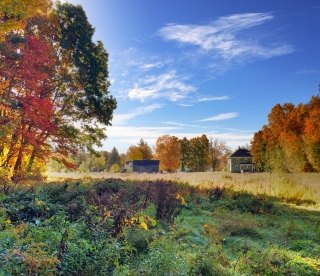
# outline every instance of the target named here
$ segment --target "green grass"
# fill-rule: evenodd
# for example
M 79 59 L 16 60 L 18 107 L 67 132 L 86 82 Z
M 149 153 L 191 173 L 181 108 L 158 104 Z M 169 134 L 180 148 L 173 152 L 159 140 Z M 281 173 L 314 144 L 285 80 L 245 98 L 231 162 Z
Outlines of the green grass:
M 320 209 L 304 209 L 295 202 L 288 203 L 285 199 L 220 188 L 203 189 L 173 182 L 130 182 L 117 179 L 104 180 L 70 181 L 66 183 L 52 183 L 17 189 L 8 195 L 0 194 L 0 275 L 168 275 L 320 275 Z

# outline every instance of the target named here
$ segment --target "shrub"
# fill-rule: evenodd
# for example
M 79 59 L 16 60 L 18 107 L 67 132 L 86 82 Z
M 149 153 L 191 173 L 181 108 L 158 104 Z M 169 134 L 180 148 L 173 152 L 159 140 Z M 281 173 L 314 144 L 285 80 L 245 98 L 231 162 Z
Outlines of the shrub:
M 68 242 L 68 249 L 64 256 L 59 269 L 59 275 L 110 275 L 117 265 L 117 263 L 121 263 L 121 251 L 125 252 L 115 240 L 107 240 L 95 243 L 92 243 L 87 240 L 81 239 L 76 239 Z
M 135 254 L 147 253 L 149 249 L 149 243 L 152 241 L 153 237 L 153 233 L 150 231 L 146 231 L 142 229 L 136 228 L 130 228 L 125 234 L 126 240 L 129 245 L 135 249 Z
M 224 255 L 220 252 L 216 250 L 216 247 L 212 247 L 207 250 L 196 255 L 196 256 L 192 262 L 190 272 L 189 270 L 189 275 L 195 275 L 193 276 L 204 275 L 212 276 L 219 275 L 223 276 L 232 275 L 229 271 L 230 264 L 229 263 L 226 256 Z
M 222 199 L 225 193 L 226 189 L 223 187 L 224 188 L 216 187 L 214 188 L 210 191 L 210 192 L 209 196 L 210 200 L 218 200 Z
M 172 186 L 168 183 L 157 182 L 155 185 L 157 193 L 156 206 L 156 218 L 158 219 L 162 219 L 169 222 L 173 221 L 175 217 L 178 213 L 180 210 L 181 205 L 174 190 Z
M 287 251 L 283 249 L 273 248 L 269 248 L 260 252 L 254 251 L 249 251 L 247 255 L 242 257 L 239 264 L 239 271 L 244 274 L 265 275 L 319 275 L 320 271 L 320 261 L 304 258 L 294 253 Z
M 255 214 L 270 213 L 273 209 L 274 205 L 272 200 L 266 196 L 264 195 L 252 195 L 245 192 L 235 192 L 233 195 L 233 201 L 231 205 L 230 204 L 231 209 L 235 208 L 241 211 L 242 212 L 249 212 Z
M 120 168 L 119 164 L 113 164 L 110 169 L 110 172 L 115 173 L 119 173 L 120 172 Z
M 246 236 L 255 237 L 259 236 L 258 227 L 261 225 L 254 219 L 253 215 L 240 213 L 236 211 L 231 212 L 222 208 L 218 208 L 213 214 L 218 223 L 218 229 L 220 234 L 234 236 Z
M 156 239 L 149 244 L 149 251 L 147 256 L 136 264 L 136 268 L 132 274 L 135 275 L 155 275 L 159 276 L 174 275 L 186 275 L 189 269 L 189 263 L 186 258 L 188 257 L 181 252 L 178 244 L 172 240 L 164 237 L 160 237 Z

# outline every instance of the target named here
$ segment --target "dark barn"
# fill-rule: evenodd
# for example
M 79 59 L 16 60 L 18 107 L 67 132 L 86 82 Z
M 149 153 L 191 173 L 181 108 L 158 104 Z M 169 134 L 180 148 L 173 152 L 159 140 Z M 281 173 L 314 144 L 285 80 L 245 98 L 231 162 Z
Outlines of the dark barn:
M 158 160 L 133 160 L 133 172 L 142 173 L 158 173 L 159 171 L 159 167 L 160 161 Z

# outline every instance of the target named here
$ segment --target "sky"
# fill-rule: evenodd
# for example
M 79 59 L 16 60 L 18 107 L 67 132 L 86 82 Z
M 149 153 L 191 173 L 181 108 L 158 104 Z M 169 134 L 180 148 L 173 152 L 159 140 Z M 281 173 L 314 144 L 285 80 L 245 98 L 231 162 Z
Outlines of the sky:
M 222 140 L 232 149 L 250 144 L 253 134 L 267 124 L 268 115 L 274 105 L 289 102 L 296 104 L 308 102 L 312 95 L 318 94 L 320 71 L 320 38 L 319 1 L 269 0 L 224 0 L 70 0 L 69 2 L 82 5 L 90 22 L 96 29 L 94 39 L 102 41 L 109 54 L 110 93 L 117 99 L 118 106 L 114 114 L 112 125 L 106 128 L 107 139 L 103 141 L 102 149 L 110 151 L 114 146 L 124 154 L 129 146 L 137 144 L 142 137 L 153 148 L 158 137 L 166 134 L 190 138 L 204 134 L 210 138 Z

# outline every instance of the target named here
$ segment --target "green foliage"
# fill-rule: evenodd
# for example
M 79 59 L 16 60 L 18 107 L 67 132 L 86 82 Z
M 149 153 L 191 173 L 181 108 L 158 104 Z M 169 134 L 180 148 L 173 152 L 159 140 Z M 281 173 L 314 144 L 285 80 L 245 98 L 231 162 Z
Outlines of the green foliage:
M 276 248 L 269 248 L 260 252 L 250 251 L 247 256 L 242 258 L 240 262 L 239 269 L 242 273 L 249 274 L 276 275 L 317 275 L 319 272 L 319 262 L 311 260 L 303 260 L 300 256 L 282 249 Z
M 183 139 L 179 140 L 180 148 L 179 146 L 180 163 L 181 171 L 185 171 L 186 169 L 187 164 L 189 159 L 189 141 L 185 136 Z
M 113 164 L 110 169 L 110 172 L 115 173 L 119 173 L 120 172 L 120 168 L 119 164 Z
M 189 144 L 189 157 L 187 165 L 190 170 L 193 171 L 200 171 L 202 172 L 207 170 L 210 164 L 210 146 L 209 141 L 206 135 L 202 135 L 201 137 L 197 137 L 190 139 Z
M 320 275 L 320 240 L 319 213 L 288 207 L 279 199 L 251 195 L 247 193 L 218 188 L 210 189 L 200 189 L 173 182 L 128 182 L 118 179 L 92 180 L 85 180 L 69 182 L 44 184 L 25 188 L 21 187 L 8 194 L 0 193 L 0 273 L 11 275 L 198 275 Z
M 108 157 L 107 166 L 107 171 L 110 171 L 112 166 L 114 165 L 118 165 L 119 169 L 120 172 L 120 156 L 117 149 L 114 146 Z
M 116 106 L 116 100 L 111 96 L 109 96 L 107 90 L 109 86 L 107 65 L 108 61 L 108 55 L 103 46 L 102 42 L 98 41 L 97 44 L 93 42 L 94 29 L 88 21 L 85 13 L 82 7 L 66 3 L 67 4 L 59 4 L 56 11 L 58 18 L 60 27 L 59 32 L 59 41 L 62 47 L 71 53 L 71 58 L 79 73 L 78 80 L 82 85 L 84 89 L 83 94 L 78 96 L 75 102 L 76 108 L 79 110 L 78 117 L 86 121 L 95 118 L 101 123 L 105 125 L 109 125 L 112 118 L 112 113 Z M 96 130 L 88 125 L 88 127 L 93 134 Z
M 217 247 L 212 246 L 212 247 L 205 251 L 198 254 L 192 262 L 192 266 L 190 270 L 189 275 L 195 275 L 193 276 L 202 275 L 211 275 L 209 276 L 219 275 L 223 276 L 232 275 L 229 271 L 230 267 L 230 265 L 228 261 L 227 262 L 227 257 L 217 250 Z

